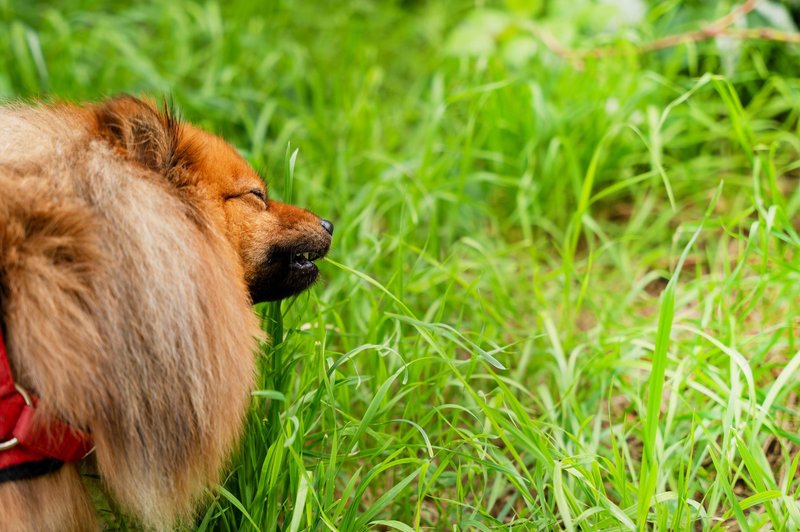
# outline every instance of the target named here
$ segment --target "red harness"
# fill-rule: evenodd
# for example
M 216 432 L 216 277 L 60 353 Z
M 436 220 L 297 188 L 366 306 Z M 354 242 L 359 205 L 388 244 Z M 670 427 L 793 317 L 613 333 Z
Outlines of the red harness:
M 74 463 L 86 456 L 94 448 L 90 435 L 71 426 L 54 416 L 40 413 L 34 419 L 38 398 L 27 392 L 14 382 L 1 329 L 0 332 L 0 481 L 35 477 L 57 469 L 63 462 Z

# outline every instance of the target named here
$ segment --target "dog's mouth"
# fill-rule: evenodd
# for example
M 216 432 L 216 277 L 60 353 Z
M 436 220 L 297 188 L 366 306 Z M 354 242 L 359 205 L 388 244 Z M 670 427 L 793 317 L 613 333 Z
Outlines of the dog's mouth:
M 327 254 L 329 242 L 318 246 L 288 249 L 276 249 L 272 250 L 257 276 L 250 283 L 250 294 L 253 302 L 273 301 L 283 299 L 300 293 L 310 287 L 317 279 L 319 275 L 319 269 L 315 262 Z
M 290 252 L 288 255 L 288 260 L 290 268 L 303 272 L 313 272 L 318 273 L 318 267 L 313 262 L 321 258 L 325 255 L 325 251 L 305 251 L 300 253 Z
M 287 280 L 289 283 L 299 287 L 303 285 L 304 280 L 308 284 L 297 290 L 299 292 L 311 285 L 316 279 L 319 273 L 319 268 L 314 262 L 324 257 L 327 253 L 329 244 L 323 245 L 310 246 L 302 248 L 295 248 L 288 250 L 277 250 L 271 254 L 271 261 L 288 265 L 288 275 Z

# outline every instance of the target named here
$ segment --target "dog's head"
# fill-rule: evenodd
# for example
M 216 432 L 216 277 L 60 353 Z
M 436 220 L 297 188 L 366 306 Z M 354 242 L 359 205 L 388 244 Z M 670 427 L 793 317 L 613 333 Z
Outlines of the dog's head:
M 217 220 L 240 259 L 252 300 L 256 302 L 282 299 L 299 293 L 307 288 L 317 279 L 319 271 L 314 261 L 327 253 L 333 231 L 333 224 L 304 209 L 270 200 L 264 181 L 244 160 L 234 148 L 221 139 L 189 124 L 178 122 L 168 110 L 160 111 L 150 103 L 128 96 L 122 96 L 92 108 L 97 121 L 98 133 L 126 158 L 162 176 L 174 192 L 191 206 L 200 201 L 214 206 Z

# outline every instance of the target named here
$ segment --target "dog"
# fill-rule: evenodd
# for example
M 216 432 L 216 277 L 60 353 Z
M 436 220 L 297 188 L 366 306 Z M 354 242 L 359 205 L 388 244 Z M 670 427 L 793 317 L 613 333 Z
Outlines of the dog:
M 192 517 L 205 492 L 214 486 L 240 434 L 255 376 L 254 354 L 263 335 L 251 304 L 293 296 L 312 286 L 319 274 L 315 261 L 328 253 L 334 225 L 309 211 L 269 199 L 262 177 L 224 140 L 176 118 L 170 110 L 135 97 L 123 96 L 101 102 L 85 104 L 12 104 L 0 107 L 0 323 L 14 390 L 5 399 L 30 406 L 33 426 L 54 452 L 45 460 L 22 464 L 29 470 L 0 477 L 0 527 L 4 530 L 85 530 L 99 527 L 95 512 L 76 465 L 51 458 L 61 453 L 58 442 L 71 438 L 84 446 L 75 461 L 90 447 L 103 488 L 122 509 L 147 528 L 169 529 Z M 24 448 L 11 434 L 0 433 L 0 455 Z M 0 422 L 11 415 L 0 398 Z

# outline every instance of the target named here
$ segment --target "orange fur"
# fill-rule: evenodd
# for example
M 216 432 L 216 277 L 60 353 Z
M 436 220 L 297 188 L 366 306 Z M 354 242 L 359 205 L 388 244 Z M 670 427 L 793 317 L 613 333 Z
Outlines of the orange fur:
M 305 251 L 316 257 L 327 253 L 331 229 L 309 211 L 267 200 L 262 180 L 227 143 L 135 98 L 123 97 L 93 106 L 0 107 L 0 300 L 0 309 L 15 380 L 41 397 L 41 407 L 92 433 L 98 472 L 110 495 L 146 526 L 166 530 L 189 516 L 206 488 L 214 484 L 240 432 L 254 375 L 253 351 L 262 335 L 249 305 L 254 300 L 279 299 L 306 289 L 317 277 L 316 267 L 296 257 Z M 0 519 L 3 529 L 65 530 L 97 527 L 75 467 L 65 465 L 56 473 L 29 480 L 0 483 Z

